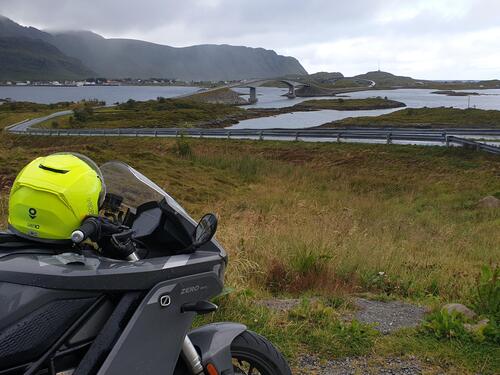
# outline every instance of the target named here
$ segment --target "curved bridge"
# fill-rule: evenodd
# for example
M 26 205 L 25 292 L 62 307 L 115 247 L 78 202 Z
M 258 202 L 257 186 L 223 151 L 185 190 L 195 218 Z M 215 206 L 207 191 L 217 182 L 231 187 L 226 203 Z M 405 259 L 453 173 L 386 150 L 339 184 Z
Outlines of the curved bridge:
M 266 83 L 271 82 L 278 82 L 283 83 L 288 86 L 289 91 L 285 96 L 291 99 L 295 98 L 296 96 L 295 90 L 299 87 L 308 87 L 311 85 L 307 84 L 283 79 L 276 78 L 278 79 L 262 79 L 247 81 L 232 85 L 226 87 L 234 88 L 239 87 L 244 87 L 250 89 L 250 95 L 249 104 L 254 104 L 258 101 L 256 92 L 256 88 L 261 86 Z

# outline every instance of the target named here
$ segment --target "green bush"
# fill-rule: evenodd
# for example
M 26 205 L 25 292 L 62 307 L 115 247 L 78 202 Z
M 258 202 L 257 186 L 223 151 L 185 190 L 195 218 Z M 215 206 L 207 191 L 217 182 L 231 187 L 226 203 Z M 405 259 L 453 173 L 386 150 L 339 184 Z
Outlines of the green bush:
M 498 267 L 490 267 L 486 266 L 482 268 L 477 284 L 472 294 L 472 306 L 479 317 L 473 320 L 467 319 L 464 315 L 457 312 L 449 312 L 445 309 L 435 312 L 427 317 L 422 326 L 424 332 L 433 336 L 438 339 L 454 339 L 463 342 L 468 341 L 478 343 L 487 342 L 496 344 L 500 344 L 499 309 L 500 311 L 500 290 L 499 271 Z
M 484 266 L 481 271 L 481 274 L 479 275 L 477 285 L 473 293 L 472 302 L 473 307 L 476 312 L 481 315 L 484 315 L 495 321 L 496 324 L 499 324 L 500 320 L 500 268 L 496 266 L 492 267 Z
M 423 329 L 428 333 L 432 334 L 437 339 L 468 338 L 468 333 L 464 327 L 464 319 L 463 315 L 455 312 L 450 313 L 444 309 L 439 311 L 435 312 L 427 317 L 423 324 Z
M 73 111 L 74 113 L 74 120 L 78 122 L 85 122 L 89 120 L 92 116 L 94 112 L 92 107 L 88 105 L 86 105 L 82 108 L 78 108 Z
M 290 264 L 293 271 L 299 274 L 304 275 L 311 273 L 319 273 L 323 271 L 326 266 L 326 264 L 331 257 L 331 256 L 323 254 L 318 254 L 307 248 L 307 246 L 300 246 L 292 255 L 290 260 Z
M 490 321 L 488 325 L 486 326 L 482 332 L 482 336 L 483 335 L 485 340 L 488 341 L 492 342 L 498 345 L 500 345 L 500 328 L 499 323 L 494 321 Z
M 193 156 L 193 152 L 191 147 L 189 143 L 185 137 L 181 135 L 182 136 L 176 139 L 175 150 L 176 154 L 183 158 L 190 158 Z

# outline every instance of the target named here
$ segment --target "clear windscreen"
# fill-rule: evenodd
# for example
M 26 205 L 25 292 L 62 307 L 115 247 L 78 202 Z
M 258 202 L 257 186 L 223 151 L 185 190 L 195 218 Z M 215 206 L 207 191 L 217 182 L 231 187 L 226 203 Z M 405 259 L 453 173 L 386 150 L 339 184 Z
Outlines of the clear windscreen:
M 106 186 L 108 196 L 107 199 L 109 204 L 109 198 L 115 198 L 120 201 L 121 210 L 126 209 L 135 214 L 137 207 L 150 202 L 158 202 L 165 200 L 169 206 L 181 214 L 190 221 L 194 223 L 193 219 L 189 216 L 186 212 L 170 195 L 149 179 L 125 163 L 115 161 L 111 161 L 104 164 L 100 167 Z

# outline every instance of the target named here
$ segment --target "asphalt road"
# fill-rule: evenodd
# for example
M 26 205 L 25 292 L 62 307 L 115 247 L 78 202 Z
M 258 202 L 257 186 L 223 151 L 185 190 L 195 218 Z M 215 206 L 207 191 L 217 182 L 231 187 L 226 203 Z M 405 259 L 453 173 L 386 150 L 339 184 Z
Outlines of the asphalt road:
M 366 143 L 390 143 L 433 145 L 462 146 L 484 151 L 495 154 L 500 154 L 500 148 L 477 140 L 485 139 L 492 140 L 500 140 L 500 129 L 458 128 L 425 129 L 419 128 L 354 128 L 318 128 L 296 129 L 202 129 L 190 128 L 186 129 L 166 128 L 134 128 L 112 129 L 37 129 L 31 127 L 42 122 L 72 113 L 71 109 L 54 113 L 50 115 L 25 121 L 6 128 L 9 133 L 20 134 L 58 136 L 117 136 L 176 137 L 182 135 L 193 137 L 246 139 L 279 140 L 288 141 L 301 140 L 313 142 L 339 142 L 345 140 Z
M 28 130 L 31 126 L 41 123 L 48 120 L 62 116 L 69 115 L 73 113 L 73 111 L 71 110 L 65 110 L 67 111 L 62 111 L 51 114 L 47 116 L 42 117 L 28 120 L 17 124 L 14 126 L 8 127 L 8 130 L 12 132 L 24 132 Z

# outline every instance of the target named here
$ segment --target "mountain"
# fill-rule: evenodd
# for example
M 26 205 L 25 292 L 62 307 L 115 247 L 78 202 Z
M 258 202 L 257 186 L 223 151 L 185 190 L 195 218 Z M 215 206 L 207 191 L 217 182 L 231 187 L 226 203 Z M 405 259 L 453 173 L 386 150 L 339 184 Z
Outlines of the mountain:
M 37 29 L 33 27 L 26 27 L 19 24 L 4 16 L 0 15 L 0 37 L 20 37 L 38 39 L 46 40 L 51 38 L 51 35 Z
M 54 46 L 40 39 L 34 39 L 22 37 L 0 37 L 0 79 L 5 80 L 45 80 L 68 79 L 89 77 L 96 74 L 83 65 L 79 60 L 66 56 Z
M 103 76 L 113 78 L 123 78 L 127 77 L 138 78 L 158 77 L 185 80 L 227 80 L 275 77 L 293 73 L 298 74 L 306 74 L 305 70 L 295 58 L 281 56 L 270 50 L 226 45 L 202 45 L 180 48 L 176 48 L 137 40 L 123 39 L 106 39 L 96 34 L 89 32 L 68 32 L 53 34 L 53 44 L 66 54 L 80 60 L 87 66 Z
M 271 50 L 227 45 L 202 45 L 178 48 L 138 40 L 124 39 L 107 39 L 90 31 L 44 32 L 32 27 L 24 27 L 3 16 L 0 20 L 0 38 L 6 37 L 29 38 L 51 44 L 71 61 L 77 60 L 86 67 L 86 71 L 93 71 L 96 75 L 109 78 L 166 78 L 182 80 L 228 80 L 275 77 L 291 74 L 303 75 L 308 73 L 295 58 L 282 56 Z M 31 51 L 24 49 L 30 47 L 24 42 L 22 51 L 10 48 L 10 53 L 14 54 L 14 60 L 22 60 L 18 54 L 30 55 Z M 28 67 L 26 78 L 35 73 Z M 75 68 L 75 77 L 84 73 Z M 45 71 L 43 69 L 36 74 L 43 75 Z M 6 68 L 6 74 L 10 71 Z
M 63 53 L 50 42 L 53 37 L 49 34 L 32 27 L 24 27 L 5 17 L 0 16 L 0 79 L 5 80 L 45 80 L 64 79 L 83 78 L 95 75 L 93 71 L 84 66 L 79 60 L 68 56 Z

